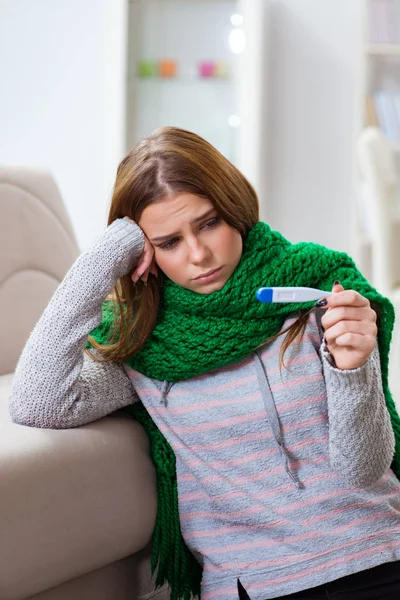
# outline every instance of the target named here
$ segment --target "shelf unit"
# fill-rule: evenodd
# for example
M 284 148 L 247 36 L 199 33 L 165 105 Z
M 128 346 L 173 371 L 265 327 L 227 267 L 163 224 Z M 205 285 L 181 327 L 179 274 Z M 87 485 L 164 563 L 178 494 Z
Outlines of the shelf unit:
M 360 176 L 358 166 L 357 141 L 360 134 L 365 127 L 374 123 L 368 122 L 367 105 L 367 97 L 377 90 L 389 90 L 400 95 L 400 0 L 396 0 L 398 6 L 397 19 L 397 30 L 399 34 L 399 39 L 392 43 L 372 41 L 371 28 L 372 21 L 371 16 L 372 5 L 375 0 L 363 0 L 363 15 L 360 36 L 360 60 L 359 93 L 357 97 L 357 121 L 355 134 L 354 163 L 354 175 L 356 200 L 353 212 L 353 237 L 352 252 L 357 264 L 366 277 L 374 283 L 374 274 L 372 270 L 372 262 L 373 244 L 369 230 L 371 215 L 360 185 Z M 400 138 L 388 140 L 400 170 Z M 394 214 L 394 227 L 398 224 L 400 233 L 400 193 L 399 196 L 398 210 Z M 398 73 L 398 78 L 390 75 L 391 71 Z M 400 112 L 398 116 L 400 122 Z
M 238 115 L 237 64 L 238 58 L 229 47 L 229 34 L 236 26 L 231 21 L 232 15 L 240 12 L 239 0 L 149 0 L 130 3 L 128 37 L 129 42 L 127 96 L 128 129 L 127 134 L 127 148 L 132 147 L 143 137 L 158 127 L 165 125 L 174 125 L 195 131 L 210 141 L 230 160 L 236 162 Z M 228 69 L 226 76 L 200 77 L 199 63 L 211 61 Z M 173 62 L 178 74 L 170 76 L 160 76 L 157 71 L 162 61 Z M 151 74 L 147 76 L 138 73 L 139 63 L 151 65 Z

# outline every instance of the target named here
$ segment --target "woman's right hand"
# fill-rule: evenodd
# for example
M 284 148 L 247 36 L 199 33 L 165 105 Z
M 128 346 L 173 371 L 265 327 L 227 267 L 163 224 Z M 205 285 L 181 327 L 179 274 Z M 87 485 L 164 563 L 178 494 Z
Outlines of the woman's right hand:
M 140 257 L 135 269 L 131 275 L 131 280 L 135 283 L 140 279 L 145 283 L 147 283 L 149 274 L 150 273 L 157 277 L 158 273 L 157 266 L 154 259 L 154 248 L 148 239 L 145 234 L 145 242 L 143 251 Z M 124 217 L 124 219 L 136 224 L 137 223 L 128 217 Z

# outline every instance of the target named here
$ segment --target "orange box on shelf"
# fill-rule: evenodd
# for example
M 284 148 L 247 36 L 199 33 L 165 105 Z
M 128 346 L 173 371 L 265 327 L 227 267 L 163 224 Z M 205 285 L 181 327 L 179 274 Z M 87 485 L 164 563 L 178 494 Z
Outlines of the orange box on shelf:
M 177 74 L 177 63 L 175 60 L 167 59 L 162 59 L 164 60 L 160 60 L 158 67 L 158 72 L 160 77 L 168 78 L 175 77 Z

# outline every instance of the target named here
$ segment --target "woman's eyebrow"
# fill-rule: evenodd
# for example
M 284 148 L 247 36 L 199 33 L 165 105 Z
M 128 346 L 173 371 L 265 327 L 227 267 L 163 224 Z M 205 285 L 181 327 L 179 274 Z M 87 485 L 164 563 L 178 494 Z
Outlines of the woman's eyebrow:
M 159 236 L 151 239 L 151 242 L 162 242 L 179 235 L 179 232 L 175 232 L 163 236 Z M 212 213 L 216 212 L 214 206 L 201 216 L 197 217 L 191 221 L 190 222 L 191 225 L 195 224 L 211 215 Z

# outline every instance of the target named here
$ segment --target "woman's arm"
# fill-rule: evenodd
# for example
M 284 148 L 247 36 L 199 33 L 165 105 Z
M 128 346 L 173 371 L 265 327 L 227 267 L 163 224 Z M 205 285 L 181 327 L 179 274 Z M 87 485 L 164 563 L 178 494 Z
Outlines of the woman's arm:
M 137 397 L 122 367 L 115 363 L 98 363 L 83 353 L 88 335 L 101 321 L 103 302 L 120 277 L 133 269 L 142 253 L 144 245 L 144 234 L 138 226 L 126 220 L 119 219 L 108 227 L 91 248 L 82 254 L 75 262 L 58 288 L 30 336 L 20 358 L 13 380 L 10 402 L 10 414 L 14 422 L 30 426 L 49 428 L 69 428 L 96 420 L 135 401 Z M 29 302 L 29 290 L 26 298 Z
M 364 364 L 356 369 L 344 371 L 335 367 L 325 343 L 320 349 L 326 383 L 329 421 L 329 449 L 331 466 L 352 485 L 359 487 L 368 487 L 381 478 L 391 464 L 394 453 L 394 435 L 382 388 L 379 352 L 377 346 Z

